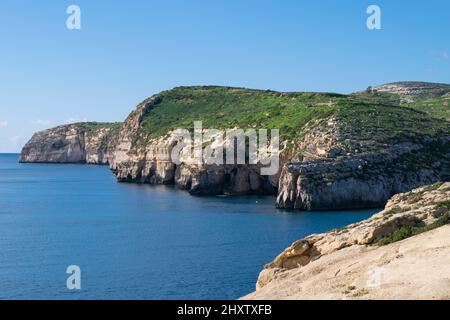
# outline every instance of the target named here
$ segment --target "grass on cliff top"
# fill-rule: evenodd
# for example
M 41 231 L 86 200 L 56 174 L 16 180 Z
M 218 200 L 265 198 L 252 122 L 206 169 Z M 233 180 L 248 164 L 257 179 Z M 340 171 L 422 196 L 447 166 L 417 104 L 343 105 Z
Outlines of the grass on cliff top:
M 426 113 L 413 108 L 401 107 L 397 104 L 398 99 L 389 94 L 380 94 L 374 95 L 366 94 L 344 95 L 328 93 L 283 93 L 266 90 L 252 90 L 248 89 L 210 86 L 211 87 L 180 87 L 158 94 L 162 99 L 143 118 L 143 131 L 138 135 L 146 138 L 139 141 L 144 144 L 147 139 L 161 136 L 174 129 L 179 128 L 193 129 L 193 121 L 202 121 L 205 128 L 227 129 L 237 127 L 244 129 L 280 129 L 281 141 L 295 139 L 303 134 L 305 124 L 312 120 L 322 120 L 334 115 L 338 118 L 340 123 L 351 136 L 367 140 L 375 140 L 379 142 L 386 142 L 419 136 L 432 136 L 444 132 L 450 132 L 450 126 L 449 122 L 433 118 Z
M 349 97 L 353 99 L 365 102 L 374 104 L 381 105 L 400 106 L 401 102 L 400 96 L 391 93 L 366 90 L 361 92 L 351 94 Z
M 192 129 L 194 121 L 203 121 L 203 128 L 210 128 L 225 129 L 237 127 L 245 129 L 280 129 L 281 138 L 286 139 L 296 136 L 307 122 L 313 119 L 327 118 L 333 111 L 333 105 L 345 96 L 336 94 L 318 93 L 284 93 L 269 91 L 222 87 L 180 87 L 161 93 L 162 101 L 145 116 L 143 125 L 150 137 L 156 137 L 164 134 L 173 129 L 180 128 Z
M 447 200 L 436 203 L 439 208 L 444 209 L 445 213 L 435 221 L 431 224 L 419 227 L 407 226 L 401 228 L 390 235 L 377 240 L 375 244 L 382 246 L 406 239 L 407 238 L 441 227 L 450 223 L 450 200 Z
M 394 243 L 408 238 L 425 232 L 430 231 L 448 224 L 450 223 L 450 217 L 448 212 L 447 212 L 434 222 L 428 225 L 421 227 L 414 227 L 410 226 L 401 228 L 393 233 L 392 235 L 382 238 L 375 242 L 376 245 L 382 246 Z M 446 203 L 447 210 L 450 210 L 450 205 Z
M 83 122 L 79 123 L 74 124 L 81 128 L 85 131 L 92 131 L 101 129 L 106 128 L 118 130 L 120 128 L 121 124 L 122 123 L 116 122 Z
M 439 98 L 420 101 L 413 103 L 409 105 L 410 107 L 424 112 L 428 114 L 433 117 L 443 119 L 450 121 L 450 96 L 444 97 Z
M 401 106 L 413 108 L 424 112 L 435 118 L 444 119 L 450 122 L 450 85 L 446 84 L 438 84 L 428 83 L 413 82 L 409 83 L 397 83 L 401 84 L 423 87 L 424 93 L 412 94 L 408 97 L 414 100 L 414 102 L 402 102 L 400 96 L 396 94 L 385 92 L 378 92 L 370 89 L 350 95 L 352 97 L 370 103 Z
M 360 102 L 356 100 L 344 102 L 344 105 L 336 111 L 336 116 L 340 123 L 345 127 L 345 131 L 351 136 L 366 140 L 372 140 L 382 143 L 408 141 L 412 142 L 416 139 L 426 136 L 433 137 L 443 133 L 450 133 L 450 122 L 432 117 L 426 113 L 412 108 L 364 102 Z

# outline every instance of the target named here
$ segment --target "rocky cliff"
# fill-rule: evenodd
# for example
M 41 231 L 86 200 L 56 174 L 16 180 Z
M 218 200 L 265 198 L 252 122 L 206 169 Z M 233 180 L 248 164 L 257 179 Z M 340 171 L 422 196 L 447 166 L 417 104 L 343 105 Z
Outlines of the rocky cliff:
M 351 119 L 343 119 L 344 115 L 338 114 L 306 135 L 299 145 L 303 155 L 301 161 L 292 161 L 284 166 L 281 173 L 277 203 L 277 207 L 305 210 L 317 210 L 382 207 L 392 195 L 411 190 L 417 187 L 439 181 L 450 181 L 450 128 L 447 121 L 431 120 L 426 117 L 421 121 L 421 115 L 409 109 L 396 109 L 403 114 L 398 118 L 387 119 L 395 114 L 391 111 L 384 115 L 382 106 L 376 109 L 360 107 L 353 115 L 345 115 Z M 364 121 L 383 121 L 382 125 L 369 125 Z M 398 127 L 390 132 L 382 127 Z M 417 126 L 409 129 L 405 125 Z M 395 121 L 406 121 L 401 123 Z M 442 125 L 440 129 L 434 130 Z
M 256 292 L 244 297 L 252 299 L 326 299 L 371 298 L 396 299 L 408 298 L 415 299 L 422 298 L 449 299 L 448 280 L 450 273 L 448 266 L 450 254 L 450 205 L 450 183 L 436 183 L 402 194 L 396 195 L 390 199 L 384 210 L 366 220 L 322 234 L 311 235 L 294 243 L 267 265 L 259 275 Z
M 393 194 L 408 191 L 416 187 L 434 182 L 450 180 L 450 114 L 448 104 L 449 85 L 403 82 L 373 88 L 350 95 L 326 93 L 289 93 L 214 86 L 192 87 L 180 87 L 157 94 L 140 103 L 117 130 L 112 134 L 107 133 L 99 150 L 93 141 L 88 149 L 84 143 L 89 140 L 88 136 L 71 127 L 59 128 L 35 135 L 22 152 L 22 161 L 39 162 L 108 162 L 119 181 L 154 184 L 174 184 L 196 195 L 211 194 L 277 194 L 277 206 L 282 209 L 315 210 L 378 207 L 384 205 Z M 172 149 L 183 141 L 170 135 L 179 127 L 193 132 L 194 121 L 202 121 L 203 128 L 222 130 L 233 129 L 279 129 L 281 146 L 279 171 L 268 176 L 261 174 L 262 163 L 222 165 L 197 163 L 184 159 L 176 165 L 171 157 Z M 203 141 L 202 147 L 207 148 L 215 141 Z
M 119 124 L 109 123 L 77 123 L 57 127 L 36 133 L 27 143 L 23 148 L 20 157 L 20 162 L 55 163 L 78 163 L 101 164 L 108 164 L 112 157 L 112 152 L 115 147 L 115 137 Z
M 142 102 L 125 121 L 118 135 L 118 143 L 113 155 L 111 166 L 119 181 L 155 184 L 173 184 L 196 195 L 219 194 L 272 194 L 276 193 L 277 178 L 260 175 L 260 165 L 216 165 L 200 164 L 187 160 L 175 166 L 171 156 L 172 150 L 180 141 L 172 137 L 173 129 L 184 128 L 191 130 L 195 120 L 201 120 L 207 124 L 214 117 L 219 116 L 212 110 L 207 110 L 210 106 L 220 111 L 221 98 L 227 98 L 233 90 L 244 95 L 257 96 L 262 91 L 233 88 L 213 87 L 183 87 L 158 94 Z M 210 96 L 214 98 L 214 104 L 203 101 Z M 199 106 L 189 107 L 189 104 L 195 104 L 195 102 L 203 104 Z M 186 102 L 187 106 L 184 113 L 180 110 Z M 224 127 L 223 123 L 213 127 L 220 129 Z M 207 112 L 202 114 L 202 107 Z M 190 114 L 192 110 L 198 114 Z
M 358 95 L 344 96 L 328 94 L 286 93 L 217 87 L 182 87 L 158 94 L 140 105 L 126 121 L 121 134 L 121 148 L 115 152 L 114 168 L 120 181 L 159 184 L 175 184 L 195 194 L 213 194 L 278 193 L 277 206 L 283 208 L 310 210 L 380 207 L 394 194 L 410 190 L 419 186 L 450 178 L 450 123 L 446 120 L 400 104 L 393 104 L 390 96 L 388 101 L 376 91 L 362 96 Z M 171 150 L 179 141 L 171 140 L 169 132 L 178 127 L 191 128 L 194 120 L 203 120 L 204 124 L 220 129 L 229 127 L 254 128 L 279 128 L 282 134 L 283 146 L 279 173 L 267 177 L 259 174 L 259 166 L 241 165 L 216 166 L 185 163 L 174 165 L 170 157 Z M 423 96 L 426 85 L 422 83 L 420 92 Z

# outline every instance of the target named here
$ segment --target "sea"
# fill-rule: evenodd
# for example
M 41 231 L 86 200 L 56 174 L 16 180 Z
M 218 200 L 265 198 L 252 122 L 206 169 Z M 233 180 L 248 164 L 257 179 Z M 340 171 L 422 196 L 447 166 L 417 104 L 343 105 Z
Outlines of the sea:
M 310 234 L 323 232 L 368 218 L 377 210 L 302 212 L 276 209 L 274 196 L 196 197 L 174 187 L 118 183 L 107 166 L 67 164 L 20 164 L 18 154 L 0 154 L 0 299 L 236 299 L 255 290 L 258 275 L 262 268 L 293 242 Z

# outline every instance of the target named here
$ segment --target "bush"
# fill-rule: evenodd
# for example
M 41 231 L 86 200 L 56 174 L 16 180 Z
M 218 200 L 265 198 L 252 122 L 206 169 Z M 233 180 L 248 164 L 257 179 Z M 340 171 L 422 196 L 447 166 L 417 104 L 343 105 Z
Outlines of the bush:
M 399 241 L 403 240 L 412 236 L 420 234 L 424 232 L 432 230 L 445 225 L 450 222 L 450 217 L 448 212 L 441 216 L 441 217 L 431 224 L 421 227 L 416 227 L 406 226 L 399 229 L 389 236 L 380 239 L 375 243 L 381 246 L 393 243 Z M 448 207 L 446 208 L 450 208 L 450 201 L 446 201 Z

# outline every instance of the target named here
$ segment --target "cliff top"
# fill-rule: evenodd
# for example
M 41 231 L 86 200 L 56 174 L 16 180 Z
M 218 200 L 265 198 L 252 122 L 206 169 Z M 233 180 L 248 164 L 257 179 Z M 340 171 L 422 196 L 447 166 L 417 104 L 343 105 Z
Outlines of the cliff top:
M 402 104 L 398 95 L 387 92 L 375 91 L 346 95 L 332 93 L 294 92 L 285 93 L 276 91 L 214 86 L 194 86 L 190 87 L 177 87 L 171 90 L 164 91 L 152 97 L 152 106 L 143 117 L 138 140 L 142 145 L 149 139 L 164 135 L 176 128 L 192 129 L 194 121 L 202 120 L 204 128 L 214 128 L 221 129 L 238 127 L 246 129 L 253 128 L 279 128 L 282 140 L 292 140 L 301 136 L 307 123 L 318 124 L 333 116 L 340 120 L 343 126 L 356 129 L 363 127 L 367 128 L 360 134 L 377 137 L 381 141 L 388 139 L 424 135 L 434 135 L 439 132 L 450 132 L 449 122 L 439 121 L 449 117 L 448 99 L 444 97 L 431 101 L 419 99 L 416 105 L 408 105 Z M 434 103 L 432 108 L 427 107 L 429 103 Z M 142 103 L 148 103 L 149 99 Z
M 118 130 L 120 127 L 122 123 L 118 122 L 96 122 L 92 121 L 90 122 L 78 122 L 60 125 L 52 128 L 46 129 L 42 131 L 35 133 L 36 135 L 43 134 L 47 134 L 47 132 L 52 131 L 65 131 L 71 128 L 77 129 L 80 130 L 87 132 L 93 131 L 101 129 L 107 129 Z

